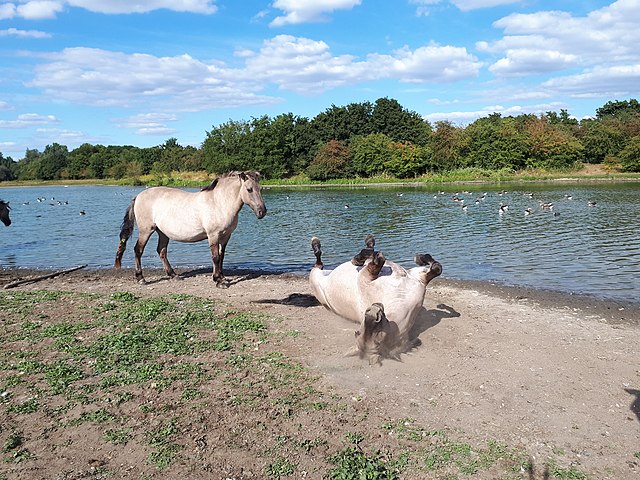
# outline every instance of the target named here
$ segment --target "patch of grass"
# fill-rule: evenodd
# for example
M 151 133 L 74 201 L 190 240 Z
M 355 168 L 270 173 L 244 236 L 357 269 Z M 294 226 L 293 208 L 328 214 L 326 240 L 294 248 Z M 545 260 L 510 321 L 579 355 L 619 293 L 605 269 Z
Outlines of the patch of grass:
M 284 476 L 289 476 L 294 474 L 297 468 L 296 464 L 291 462 L 287 459 L 283 457 L 278 457 L 276 460 L 269 464 L 265 467 L 265 471 L 266 475 L 270 478 L 278 479 Z
M 104 440 L 115 445 L 124 445 L 128 443 L 132 439 L 133 435 L 132 429 L 126 428 L 124 429 L 108 429 L 104 432 L 103 436 Z
M 22 414 L 29 414 L 33 413 L 37 411 L 39 407 L 38 400 L 33 398 L 19 404 L 12 404 L 7 407 L 7 412 L 11 413 Z
M 379 453 L 369 454 L 366 453 L 357 445 L 347 447 L 330 458 L 330 462 L 335 466 L 328 473 L 327 477 L 334 480 L 358 480 L 362 479 L 381 480 L 394 480 L 399 479 L 400 472 L 398 467 L 392 462 Z
M 11 432 L 8 436 L 3 445 L 3 453 L 6 453 L 22 445 L 23 443 L 23 439 L 21 434 L 17 432 Z
M 154 450 L 149 454 L 148 463 L 161 470 L 170 466 L 175 459 L 182 447 L 173 442 L 173 438 L 180 432 L 177 425 L 177 419 L 174 418 L 168 422 L 159 426 L 147 433 L 146 438 L 147 442 Z
M 565 480 L 586 480 L 590 477 L 588 475 L 578 470 L 573 466 L 566 468 L 560 467 L 556 465 L 550 465 L 550 471 L 552 478 L 555 478 Z

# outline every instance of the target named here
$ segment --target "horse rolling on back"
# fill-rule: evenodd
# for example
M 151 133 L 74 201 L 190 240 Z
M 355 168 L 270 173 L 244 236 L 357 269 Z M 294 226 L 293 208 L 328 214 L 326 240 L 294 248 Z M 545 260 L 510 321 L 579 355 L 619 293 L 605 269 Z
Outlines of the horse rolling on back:
M 135 276 L 139 283 L 146 283 L 142 273 L 141 258 L 145 247 L 152 233 L 157 231 L 158 237 L 157 253 L 162 261 L 165 272 L 171 277 L 177 276 L 166 257 L 169 240 L 192 243 L 208 239 L 213 265 L 213 279 L 218 287 L 226 288 L 228 284 L 223 274 L 223 261 L 227 244 L 238 223 L 238 214 L 244 204 L 248 205 L 260 220 L 266 215 L 267 210 L 261 195 L 260 176 L 257 172 L 246 171 L 225 173 L 199 192 L 190 192 L 168 187 L 152 187 L 140 193 L 132 200 L 125 213 L 121 228 L 120 239 L 115 261 L 115 268 L 120 270 L 122 257 L 126 248 L 127 241 L 133 233 L 134 224 L 137 224 L 139 236 L 134 248 L 136 269 Z
M 9 202 L 5 202 L 4 200 L 0 200 L 0 219 L 3 223 L 7 227 L 11 225 L 11 220 L 9 216 L 9 211 L 10 209 Z

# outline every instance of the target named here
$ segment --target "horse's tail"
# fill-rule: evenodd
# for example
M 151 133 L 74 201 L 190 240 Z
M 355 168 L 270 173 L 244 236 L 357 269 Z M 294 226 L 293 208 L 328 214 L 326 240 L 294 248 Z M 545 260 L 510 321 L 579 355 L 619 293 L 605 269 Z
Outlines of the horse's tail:
M 114 267 L 116 269 L 120 269 L 122 257 L 126 249 L 126 245 L 133 232 L 135 223 L 135 216 L 134 209 L 135 197 L 131 202 L 126 211 L 122 222 L 120 236 Z

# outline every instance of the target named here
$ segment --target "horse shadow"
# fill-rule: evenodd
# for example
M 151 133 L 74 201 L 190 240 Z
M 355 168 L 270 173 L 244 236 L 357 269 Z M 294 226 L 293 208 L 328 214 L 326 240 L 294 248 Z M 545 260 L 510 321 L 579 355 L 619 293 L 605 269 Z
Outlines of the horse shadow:
M 245 269 L 225 269 L 225 277 L 227 281 L 227 285 L 230 286 L 240 283 L 244 281 L 250 280 L 267 275 L 276 275 L 280 272 L 257 272 Z M 181 279 L 185 279 L 198 276 L 207 275 L 212 275 L 212 268 L 200 268 L 184 272 L 178 275 Z
M 627 388 L 624 390 L 635 397 L 630 407 L 631 411 L 635 414 L 639 422 L 640 422 L 640 390 L 639 390 Z
M 275 304 L 293 306 L 304 308 L 314 307 L 317 306 L 321 306 L 321 304 L 316 298 L 316 297 L 310 294 L 295 293 L 291 293 L 286 297 L 282 299 L 261 299 L 252 301 L 251 303 L 270 304 Z
M 443 319 L 452 318 L 458 318 L 462 315 L 452 307 L 445 304 L 438 304 L 435 309 L 430 309 L 428 310 L 424 307 L 422 307 L 416 318 L 415 322 L 408 334 L 408 341 L 412 348 L 422 345 L 422 341 L 418 337 L 427 330 L 439 324 Z

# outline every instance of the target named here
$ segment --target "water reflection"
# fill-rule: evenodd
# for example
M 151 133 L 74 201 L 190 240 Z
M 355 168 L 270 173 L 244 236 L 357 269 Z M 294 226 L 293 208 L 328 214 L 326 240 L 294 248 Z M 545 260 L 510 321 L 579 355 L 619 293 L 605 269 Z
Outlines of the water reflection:
M 372 232 L 377 238 L 377 246 L 390 258 L 409 265 L 416 252 L 429 252 L 440 261 L 448 278 L 484 280 L 636 301 L 640 298 L 640 238 L 637 234 L 640 216 L 632 207 L 640 203 L 640 182 L 611 184 L 525 184 L 506 187 L 492 186 L 308 188 L 289 189 L 267 188 L 263 191 L 270 213 L 262 220 L 257 220 L 248 208 L 243 209 L 238 228 L 228 247 L 225 262 L 230 267 L 307 272 L 314 260 L 309 243 L 313 235 L 323 239 L 324 260 L 328 265 L 337 264 L 352 256 L 361 246 L 365 235 Z M 122 217 L 130 200 L 142 188 L 123 187 L 47 187 L 3 188 L 0 197 L 11 201 L 13 226 L 0 229 L 2 244 L 0 263 L 3 267 L 64 268 L 85 263 L 94 268 L 110 268 L 114 259 Z M 210 267 L 210 254 L 206 242 L 188 245 L 171 242 L 169 249 L 170 260 L 176 268 Z M 146 267 L 160 267 L 153 236 L 142 259 Z M 133 266 L 133 252 L 128 250 L 122 264 Z M 500 215 L 500 203 L 508 205 L 508 210 Z

